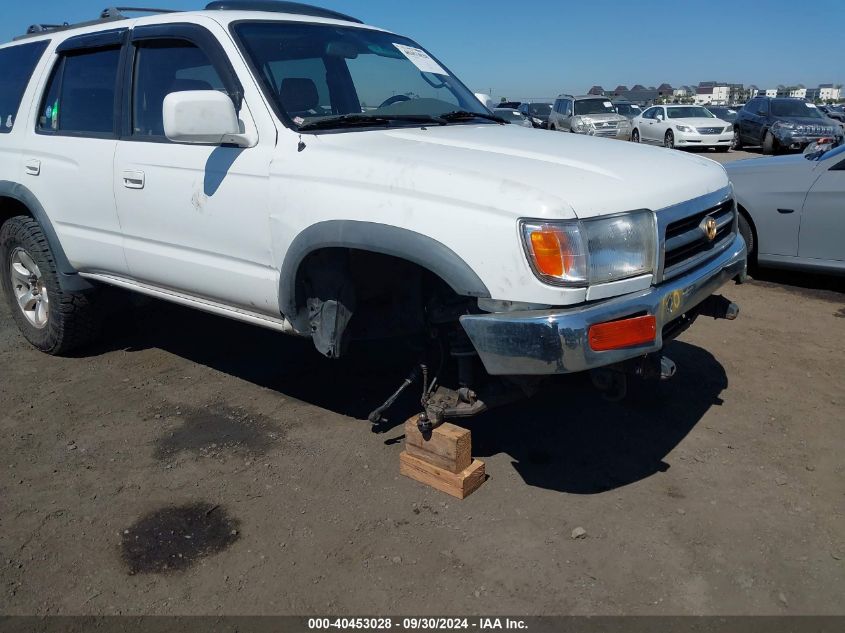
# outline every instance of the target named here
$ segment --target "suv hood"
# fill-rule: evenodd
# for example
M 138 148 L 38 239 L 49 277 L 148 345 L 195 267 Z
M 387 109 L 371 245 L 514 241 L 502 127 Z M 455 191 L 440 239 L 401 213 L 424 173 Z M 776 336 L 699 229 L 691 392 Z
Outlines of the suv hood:
M 519 218 L 583 218 L 638 209 L 657 210 L 717 191 L 729 185 L 724 168 L 714 161 L 693 155 L 625 142 L 573 134 L 542 132 L 513 125 L 471 124 L 314 135 L 301 155 L 322 165 L 344 165 L 343 173 L 326 173 L 325 180 L 336 185 L 341 178 L 348 187 L 384 190 L 408 197 L 434 197 Z

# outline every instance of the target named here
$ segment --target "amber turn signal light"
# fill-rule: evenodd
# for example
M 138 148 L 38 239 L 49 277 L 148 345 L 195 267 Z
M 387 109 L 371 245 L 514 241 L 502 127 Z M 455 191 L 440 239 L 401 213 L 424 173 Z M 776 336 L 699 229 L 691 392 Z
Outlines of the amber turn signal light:
M 608 351 L 627 348 L 654 342 L 656 338 L 656 320 L 654 316 L 649 315 L 595 325 L 589 329 L 589 343 L 592 350 L 597 351 Z
M 555 231 L 549 230 L 531 232 L 530 238 L 535 262 L 540 272 L 546 275 L 557 277 L 563 276 L 564 268 L 560 241 Z

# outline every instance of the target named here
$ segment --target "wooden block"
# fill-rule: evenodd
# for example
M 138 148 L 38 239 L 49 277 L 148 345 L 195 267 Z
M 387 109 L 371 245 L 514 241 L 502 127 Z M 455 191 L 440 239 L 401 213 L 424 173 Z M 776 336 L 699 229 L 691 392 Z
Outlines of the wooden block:
M 472 463 L 471 446 L 471 434 L 469 430 L 447 423 L 435 428 L 427 439 L 419 430 L 416 417 L 407 421 L 405 425 L 405 442 L 409 453 L 416 457 L 448 470 L 453 473 L 460 473 L 467 469 Z
M 464 499 L 480 487 L 486 479 L 485 464 L 478 460 L 474 460 L 468 468 L 459 473 L 453 473 L 411 455 L 406 451 L 400 455 L 400 474 L 460 499 Z

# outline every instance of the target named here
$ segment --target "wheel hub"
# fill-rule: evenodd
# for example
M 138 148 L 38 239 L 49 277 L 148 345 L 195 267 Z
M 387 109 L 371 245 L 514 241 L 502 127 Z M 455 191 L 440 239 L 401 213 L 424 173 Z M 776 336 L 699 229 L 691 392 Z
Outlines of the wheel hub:
M 37 329 L 42 329 L 47 326 L 49 318 L 49 295 L 40 269 L 28 252 L 21 248 L 16 248 L 12 253 L 10 263 L 10 271 L 12 291 L 24 316 L 31 325 Z

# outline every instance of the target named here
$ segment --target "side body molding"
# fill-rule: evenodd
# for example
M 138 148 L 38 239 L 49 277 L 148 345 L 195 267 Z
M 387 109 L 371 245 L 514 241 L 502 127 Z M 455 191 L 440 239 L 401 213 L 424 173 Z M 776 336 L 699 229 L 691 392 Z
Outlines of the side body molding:
M 40 225 L 48 242 L 55 259 L 57 269 L 59 273 L 59 282 L 64 290 L 72 292 L 81 292 L 94 288 L 89 282 L 82 278 L 69 262 L 47 213 L 32 192 L 24 186 L 18 183 L 0 180 L 0 197 L 6 197 L 14 199 L 26 206 Z
M 287 252 L 281 269 L 279 301 L 281 314 L 296 323 L 297 315 L 296 279 L 300 265 L 309 254 L 323 248 L 348 248 L 378 253 L 404 259 L 420 266 L 437 275 L 459 295 L 482 298 L 491 298 L 490 292 L 480 278 L 456 253 L 440 242 L 421 234 L 405 229 L 383 224 L 358 221 L 334 220 L 315 224 L 301 232 L 294 240 Z

